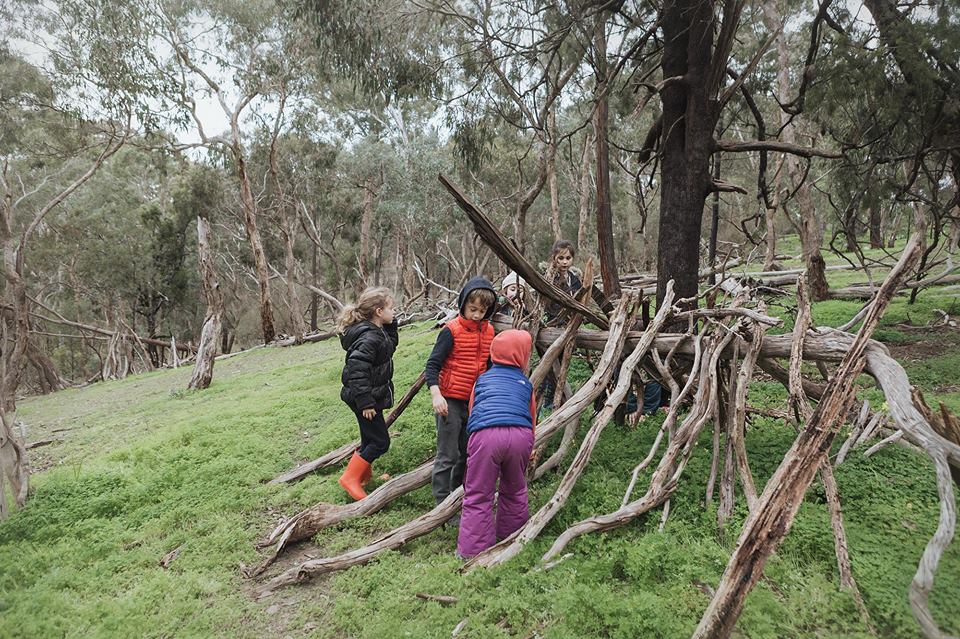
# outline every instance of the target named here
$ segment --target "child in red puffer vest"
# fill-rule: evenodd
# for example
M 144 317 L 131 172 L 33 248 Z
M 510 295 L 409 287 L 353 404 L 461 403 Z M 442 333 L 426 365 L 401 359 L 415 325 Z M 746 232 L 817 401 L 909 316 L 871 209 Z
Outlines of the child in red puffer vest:
M 468 403 L 477 377 L 487 369 L 494 330 L 489 321 L 495 310 L 496 294 L 492 284 L 483 277 L 473 277 L 459 293 L 459 315 L 441 330 L 425 367 L 426 382 L 431 392 L 437 427 L 437 448 L 432 477 L 432 493 L 438 504 L 462 484 L 466 462 Z

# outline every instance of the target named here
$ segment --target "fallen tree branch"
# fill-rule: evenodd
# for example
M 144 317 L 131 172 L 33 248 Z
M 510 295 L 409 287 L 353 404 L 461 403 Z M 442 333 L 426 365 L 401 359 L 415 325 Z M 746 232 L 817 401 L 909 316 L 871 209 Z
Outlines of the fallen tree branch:
M 447 176 L 439 173 L 438 178 L 441 183 L 451 194 L 473 223 L 475 231 L 481 238 L 507 266 L 518 273 L 528 284 L 542 295 L 574 312 L 579 313 L 601 328 L 607 328 L 609 324 L 607 318 L 587 307 L 549 282 L 528 262 L 514 245 L 508 241 L 476 204 L 471 201 Z

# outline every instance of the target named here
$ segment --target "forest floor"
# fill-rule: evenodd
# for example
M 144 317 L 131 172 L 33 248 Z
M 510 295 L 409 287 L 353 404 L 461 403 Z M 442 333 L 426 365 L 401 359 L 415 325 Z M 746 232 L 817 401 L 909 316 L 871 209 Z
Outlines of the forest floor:
M 632 468 L 646 454 L 662 417 L 650 418 L 636 428 L 611 424 L 568 503 L 541 536 L 513 562 L 499 568 L 459 575 L 454 528 L 446 526 L 368 564 L 290 588 L 257 602 L 239 569 L 261 559 L 253 546 L 283 518 L 319 501 L 345 503 L 346 497 L 335 481 L 340 469 L 312 475 L 293 485 L 267 486 L 265 482 L 299 462 L 315 458 L 357 436 L 355 420 L 338 398 L 342 350 L 334 340 L 300 347 L 258 349 L 218 363 L 210 390 L 185 392 L 190 369 L 161 371 L 21 401 L 19 417 L 26 423 L 28 442 L 56 438 L 55 443 L 30 451 L 33 493 L 27 507 L 0 525 L 0 637 L 447 637 L 464 620 L 460 637 L 686 637 L 692 633 L 727 562 L 746 511 L 741 497 L 725 535 L 717 529 L 715 506 L 704 506 L 703 494 L 710 462 L 709 431 L 690 461 L 663 532 L 658 532 L 659 512 L 614 532 L 583 537 L 570 546 L 573 556 L 548 572 L 535 569 L 554 536 L 580 518 L 618 508 Z M 890 446 L 867 460 L 858 449 L 837 470 L 854 572 L 879 637 L 920 637 L 907 603 L 907 588 L 938 517 L 937 495 L 931 463 L 903 448 Z M 868 637 L 850 595 L 840 590 L 823 489 L 815 482 L 790 533 L 749 598 L 735 634 L 742 637 Z M 887 344 L 931 403 L 938 399 L 960 413 L 960 330 L 952 327 L 926 328 L 938 308 L 955 317 L 960 307 L 950 290 L 928 290 L 910 307 L 905 298 L 895 301 L 876 336 Z M 343 523 L 292 549 L 268 574 L 273 574 L 296 561 L 349 550 L 433 507 L 429 488 L 422 488 L 372 516 Z M 399 474 L 432 457 L 435 434 L 428 393 L 421 393 L 393 429 L 393 447 L 376 465 L 372 488 L 382 473 Z M 759 486 L 769 478 L 795 436 L 792 426 L 759 416 L 748 425 L 747 448 Z M 960 634 L 960 544 L 956 543 L 944 555 L 930 604 L 943 630 Z M 403 328 L 396 360 L 396 387 L 400 393 L 418 376 L 435 336 L 428 324 Z M 814 306 L 816 324 L 839 325 L 857 312 L 861 303 L 833 301 Z M 783 408 L 785 395 L 778 383 L 759 381 L 751 387 L 750 404 Z M 536 509 L 552 495 L 560 476 L 551 474 L 531 486 L 531 506 Z M 418 599 L 416 593 L 457 597 L 451 606 Z M 834 286 L 863 278 L 860 274 L 831 271 Z M 783 297 L 783 308 L 770 307 L 771 314 L 791 313 L 793 299 Z M 862 394 L 881 407 L 877 389 L 866 388 Z M 160 560 L 179 549 L 165 568 Z

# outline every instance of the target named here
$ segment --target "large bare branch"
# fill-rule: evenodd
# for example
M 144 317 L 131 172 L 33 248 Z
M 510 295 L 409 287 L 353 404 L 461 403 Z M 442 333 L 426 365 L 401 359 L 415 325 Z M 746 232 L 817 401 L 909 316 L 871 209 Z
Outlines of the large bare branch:
M 581 315 L 602 328 L 607 328 L 609 324 L 607 318 L 578 302 L 572 297 L 559 289 L 541 275 L 500 232 L 478 206 L 463 193 L 447 176 L 440 174 L 438 179 L 451 194 L 473 223 L 475 230 L 481 237 L 507 265 L 525 279 L 529 285 L 548 298 Z

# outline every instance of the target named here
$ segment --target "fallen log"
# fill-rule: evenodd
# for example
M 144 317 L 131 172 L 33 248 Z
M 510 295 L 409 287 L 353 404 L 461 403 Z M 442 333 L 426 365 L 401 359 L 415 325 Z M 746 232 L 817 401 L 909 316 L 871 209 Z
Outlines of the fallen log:
M 271 595 L 279 588 L 297 583 L 301 583 L 315 576 L 348 568 L 367 563 L 383 551 L 398 548 L 410 540 L 426 534 L 439 527 L 459 510 L 463 491 L 462 485 L 454 491 L 440 504 L 425 514 L 391 531 L 365 546 L 336 556 L 306 561 L 288 569 L 255 590 L 258 599 Z
M 806 338 L 803 353 L 804 359 L 831 362 L 840 362 L 852 343 L 854 336 L 828 327 L 821 327 Z M 693 355 L 693 346 L 686 333 L 662 333 L 655 338 L 652 348 L 665 355 L 675 348 L 676 354 Z M 791 335 L 764 335 L 759 356 L 763 367 L 762 360 L 789 358 L 792 341 Z M 576 336 L 576 347 L 589 350 L 603 350 L 609 332 L 580 328 Z M 546 327 L 539 330 L 536 341 L 537 345 L 545 349 L 562 336 L 563 329 Z M 627 336 L 626 348 L 631 348 L 635 346 L 642 335 L 642 331 L 630 331 Z M 511 327 L 508 323 L 495 318 L 492 322 L 497 332 Z M 732 355 L 732 345 L 728 344 L 721 356 L 728 360 Z M 879 342 L 871 340 L 870 345 L 885 352 L 887 348 Z
M 45 440 L 40 440 L 30 443 L 24 445 L 25 450 L 30 450 L 49 445 L 61 441 L 57 439 L 43 439 Z

